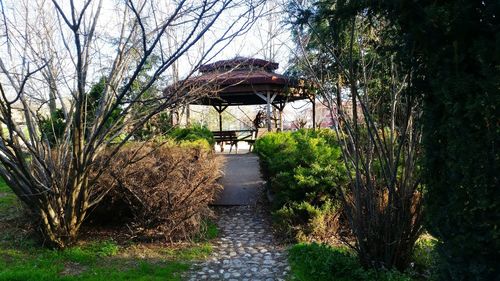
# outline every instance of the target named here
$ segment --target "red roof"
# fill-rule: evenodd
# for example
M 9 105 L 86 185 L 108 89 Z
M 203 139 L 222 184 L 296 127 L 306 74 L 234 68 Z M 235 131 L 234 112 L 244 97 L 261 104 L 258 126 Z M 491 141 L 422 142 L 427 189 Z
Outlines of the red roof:
M 286 76 L 263 70 L 254 70 L 250 71 L 244 70 L 235 70 L 233 71 L 214 71 L 203 73 L 202 75 L 195 77 L 189 79 L 190 82 L 197 83 L 205 83 L 216 84 L 220 86 L 225 86 L 247 84 L 266 84 L 283 85 L 296 84 L 295 79 L 292 79 Z
M 271 72 L 279 68 L 279 64 L 277 63 L 261 59 L 253 58 L 238 57 L 233 59 L 227 60 L 223 60 L 208 64 L 202 65 L 200 66 L 199 71 L 203 73 L 212 71 L 217 70 L 227 71 L 231 69 L 243 69 L 262 68 L 266 70 Z
M 239 57 L 231 60 L 223 60 L 200 66 L 199 70 L 201 74 L 178 83 L 190 91 L 195 87 L 199 90 L 206 91 L 208 95 L 198 100 L 197 103 L 204 104 L 228 104 L 232 105 L 241 104 L 261 104 L 266 103 L 255 93 L 261 93 L 272 92 L 278 94 L 274 102 L 282 102 L 307 98 L 307 88 L 302 80 L 299 80 L 272 72 L 278 68 L 280 64 L 260 59 Z M 165 89 L 165 94 L 173 88 L 169 88 Z

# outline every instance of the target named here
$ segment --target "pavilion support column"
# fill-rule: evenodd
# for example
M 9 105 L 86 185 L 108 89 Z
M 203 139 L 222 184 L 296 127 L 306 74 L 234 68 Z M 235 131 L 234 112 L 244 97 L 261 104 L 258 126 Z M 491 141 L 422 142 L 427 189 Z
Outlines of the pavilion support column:
M 267 91 L 266 102 L 267 100 L 266 109 L 267 113 L 266 115 L 266 119 L 267 127 L 269 132 L 272 131 L 271 116 L 271 98 L 270 93 L 271 92 Z
M 266 123 L 268 131 L 272 131 L 271 116 L 271 108 L 272 104 L 274 106 L 273 102 L 276 97 L 278 93 L 274 93 L 271 97 L 271 92 L 267 90 L 266 95 L 264 95 L 261 93 L 255 93 L 256 95 L 266 102 L 266 116 L 267 114 Z
M 315 94 L 311 95 L 310 100 L 312 104 L 312 119 L 313 125 L 312 127 L 314 131 L 316 128 L 316 112 L 315 99 L 315 95 L 313 95 Z
M 222 113 L 223 113 L 225 109 L 227 109 L 228 106 L 226 104 L 225 106 L 221 105 L 213 105 L 213 106 L 218 113 L 219 115 L 219 131 L 222 132 Z
M 280 101 L 277 103 L 272 103 L 273 107 L 277 109 L 279 113 L 279 117 L 278 122 L 279 122 L 277 128 L 278 126 L 279 131 L 283 131 L 283 111 L 286 104 L 286 100 L 284 101 Z
M 228 107 L 227 105 L 223 106 L 224 105 L 213 105 L 213 106 L 218 113 L 219 115 L 219 130 L 221 136 L 222 134 L 222 114 L 224 110 Z M 221 147 L 221 153 L 224 149 L 224 143 L 222 142 L 220 143 L 219 143 Z
M 189 127 L 190 125 L 190 106 L 191 105 L 187 104 L 185 109 L 186 111 L 186 127 Z
M 219 131 L 222 132 L 222 112 L 219 112 Z
M 279 110 L 279 131 L 282 132 L 283 130 L 283 111 L 281 110 Z

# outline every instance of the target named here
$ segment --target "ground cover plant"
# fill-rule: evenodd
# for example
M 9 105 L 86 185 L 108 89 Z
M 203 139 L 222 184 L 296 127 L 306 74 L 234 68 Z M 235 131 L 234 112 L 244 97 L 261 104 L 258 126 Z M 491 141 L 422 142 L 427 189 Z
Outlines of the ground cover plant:
M 367 269 L 362 266 L 354 251 L 344 246 L 331 246 L 324 244 L 305 244 L 303 243 L 292 246 L 289 251 L 289 260 L 291 267 L 291 272 L 293 280 L 306 281 L 402 281 L 425 280 L 435 280 L 436 276 L 437 264 L 435 246 L 435 240 L 427 236 L 419 240 L 416 245 L 412 259 L 412 267 L 403 273 L 395 270 L 390 271 L 384 270 Z
M 347 183 L 347 172 L 340 158 L 341 152 L 334 132 L 330 130 L 300 130 L 295 132 L 275 133 L 270 133 L 257 140 L 255 144 L 255 151 L 259 156 L 263 174 L 269 185 L 270 189 L 274 195 L 273 204 L 273 214 L 278 228 L 289 237 L 297 240 L 324 239 L 332 238 L 337 230 L 340 218 L 340 210 L 339 191 L 341 186 Z
M 313 244 L 297 244 L 290 249 L 290 254 L 289 259 L 292 269 L 292 273 L 298 280 L 305 281 L 386 281 L 391 280 L 396 281 L 410 281 L 411 278 L 398 272 L 391 272 L 368 270 L 364 269 L 355 255 L 347 249 L 343 248 L 333 248 L 327 245 Z

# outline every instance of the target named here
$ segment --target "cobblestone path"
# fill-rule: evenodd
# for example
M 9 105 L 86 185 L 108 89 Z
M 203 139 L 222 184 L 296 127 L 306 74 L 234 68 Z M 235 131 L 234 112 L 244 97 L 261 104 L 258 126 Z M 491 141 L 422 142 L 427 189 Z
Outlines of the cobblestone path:
M 205 261 L 194 264 L 187 279 L 190 281 L 199 280 L 261 281 L 285 280 L 290 268 L 287 263 L 286 255 L 284 247 L 278 245 L 273 236 L 272 231 L 264 213 L 260 207 L 247 206 L 217 207 L 218 215 L 219 237 L 213 241 L 214 249 L 212 255 Z

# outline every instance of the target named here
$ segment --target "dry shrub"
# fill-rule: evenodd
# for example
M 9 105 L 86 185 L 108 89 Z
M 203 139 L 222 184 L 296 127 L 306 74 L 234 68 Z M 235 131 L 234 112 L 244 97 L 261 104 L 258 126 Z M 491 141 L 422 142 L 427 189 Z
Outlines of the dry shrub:
M 197 233 L 203 218 L 212 215 L 207 205 L 212 202 L 222 186 L 217 182 L 221 175 L 221 160 L 211 151 L 199 145 L 187 145 L 179 146 L 169 143 L 160 144 L 152 142 L 146 143 L 133 143 L 126 146 L 117 153 L 103 175 L 99 177 L 96 188 L 109 190 L 106 197 L 93 213 L 91 221 L 104 222 L 108 224 L 126 225 L 133 237 L 140 239 L 163 239 L 173 240 L 190 237 Z
M 361 260 L 364 265 L 379 268 L 388 268 L 390 264 L 401 270 L 405 269 L 411 261 L 414 244 L 422 232 L 421 222 L 423 197 L 421 192 L 408 186 L 399 186 L 391 191 L 387 188 L 378 186 L 364 187 L 362 192 L 346 195 L 346 205 L 351 215 L 351 226 L 352 232 L 342 237 L 348 244 L 356 246 L 358 253 L 363 252 Z M 353 236 L 357 241 L 352 241 Z
M 323 206 L 319 207 L 313 205 L 307 202 L 295 203 L 289 203 L 278 210 L 273 212 L 274 221 L 274 225 L 278 231 L 277 232 L 281 234 L 281 238 L 290 242 L 314 242 L 335 244 L 339 244 L 338 233 L 342 231 L 346 228 L 346 224 L 342 214 L 342 209 L 338 204 L 334 204 L 328 200 Z
M 327 213 L 322 214 L 318 216 L 311 218 L 308 223 L 306 228 L 299 229 L 296 235 L 296 240 L 300 242 L 308 242 L 325 243 L 333 245 L 340 243 L 338 239 L 338 232 L 342 230 L 341 219 L 341 212 L 339 209 L 338 211 Z

